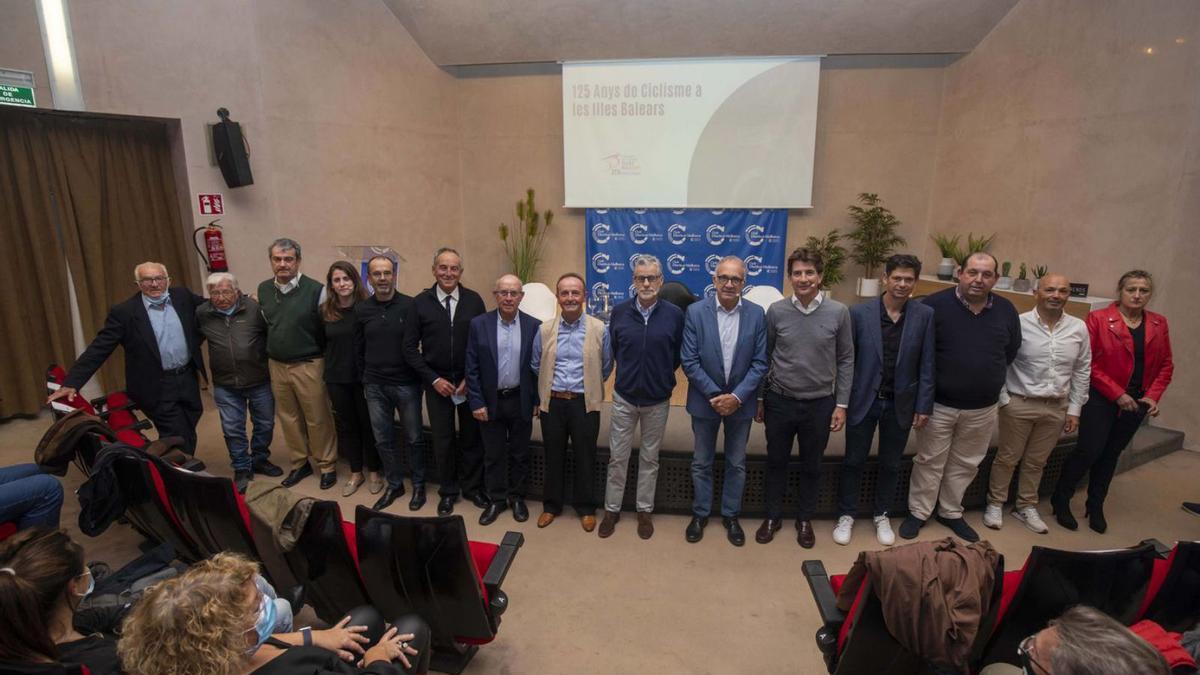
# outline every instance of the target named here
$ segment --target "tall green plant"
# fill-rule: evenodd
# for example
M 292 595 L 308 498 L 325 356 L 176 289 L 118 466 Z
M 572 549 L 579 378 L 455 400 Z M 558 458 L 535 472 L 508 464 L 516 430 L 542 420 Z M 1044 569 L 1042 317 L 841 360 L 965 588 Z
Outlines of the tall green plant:
M 553 221 L 553 213 L 549 209 L 539 215 L 535 203 L 535 193 L 533 188 L 528 188 L 524 199 L 517 201 L 515 209 L 515 220 L 512 227 L 502 222 L 499 226 L 499 234 L 512 267 L 512 273 L 525 282 L 530 282 L 542 256 L 546 235 Z
M 811 251 L 819 252 L 823 259 L 824 269 L 822 276 L 822 287 L 827 289 L 835 286 L 844 279 L 843 269 L 847 255 L 847 251 L 840 243 L 842 236 L 835 228 L 824 237 L 809 236 L 804 246 Z
M 882 206 L 882 200 L 874 193 L 859 193 L 858 198 L 862 205 L 852 205 L 847 209 L 856 227 L 846 236 L 852 243 L 851 258 L 864 269 L 864 278 L 875 278 L 877 270 L 887 259 L 897 247 L 906 243 L 904 238 L 896 232 L 900 222 L 889 209 Z
M 964 267 L 967 258 L 976 253 L 985 252 L 989 249 L 995 238 L 996 234 L 976 236 L 974 233 L 969 233 L 966 247 L 961 251 L 960 257 L 955 260 L 959 267 Z
M 935 234 L 930 236 L 937 246 L 942 257 L 951 259 L 957 261 L 962 257 L 962 250 L 960 244 L 961 237 L 957 234 L 951 236 L 943 234 Z

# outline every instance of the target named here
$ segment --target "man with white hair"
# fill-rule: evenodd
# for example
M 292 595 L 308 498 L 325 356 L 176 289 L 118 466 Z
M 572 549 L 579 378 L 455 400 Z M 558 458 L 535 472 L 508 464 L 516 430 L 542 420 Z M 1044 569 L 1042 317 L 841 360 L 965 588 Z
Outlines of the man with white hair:
M 210 274 L 205 283 L 210 299 L 196 310 L 197 326 L 209 343 L 209 364 L 212 374 L 213 396 L 218 408 L 223 434 L 234 472 L 234 481 L 241 493 L 255 473 L 271 476 L 282 476 L 282 469 L 269 461 L 270 447 L 273 435 L 275 410 L 266 351 L 267 325 L 258 303 L 252 298 L 241 293 L 234 275 L 224 272 Z M 253 435 L 247 440 L 246 427 L 247 408 L 253 427 Z
M 119 345 L 124 348 L 125 388 L 132 399 L 152 421 L 160 436 L 177 436 L 183 438 L 185 451 L 191 455 L 195 450 L 197 424 L 203 410 L 196 373 L 204 367 L 199 345 L 203 339 L 196 324 L 195 313 L 204 298 L 183 287 L 171 287 L 168 269 L 160 262 L 144 262 L 134 268 L 134 280 L 140 292 L 111 308 L 100 331 L 70 369 L 62 386 L 47 399 L 47 404 L 63 397 L 72 400 Z

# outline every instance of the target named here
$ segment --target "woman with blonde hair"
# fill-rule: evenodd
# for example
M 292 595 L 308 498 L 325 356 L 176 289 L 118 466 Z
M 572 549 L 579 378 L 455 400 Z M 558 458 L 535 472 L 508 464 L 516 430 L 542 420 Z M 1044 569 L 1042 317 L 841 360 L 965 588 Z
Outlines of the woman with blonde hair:
M 401 634 L 394 624 L 376 644 L 370 646 L 366 626 L 350 626 L 348 616 L 328 630 L 303 630 L 286 634 L 270 635 L 274 604 L 255 587 L 256 564 L 239 555 L 222 553 L 197 564 L 177 578 L 160 583 L 147 592 L 126 619 L 118 647 L 124 669 L 131 675 L 272 675 L 278 673 L 397 675 L 424 671 L 428 665 L 428 627 L 415 617 L 405 617 L 397 621 L 418 627 L 413 632 Z M 411 646 L 421 636 L 420 650 Z

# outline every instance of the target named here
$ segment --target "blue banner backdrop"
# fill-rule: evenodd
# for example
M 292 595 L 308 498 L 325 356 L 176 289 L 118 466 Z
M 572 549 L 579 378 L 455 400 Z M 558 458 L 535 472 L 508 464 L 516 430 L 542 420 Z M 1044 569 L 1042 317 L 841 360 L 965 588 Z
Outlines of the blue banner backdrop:
M 611 306 L 634 296 L 630 265 L 635 254 L 652 254 L 662 262 L 664 282 L 679 281 L 700 297 L 713 295 L 712 277 L 720 258 L 731 254 L 741 257 L 747 264 L 746 291 L 756 285 L 769 285 L 782 290 L 782 271 L 785 261 L 787 214 L 785 209 L 756 210 L 736 209 L 715 210 L 701 209 L 586 209 L 587 285 L 593 300 L 607 293 Z

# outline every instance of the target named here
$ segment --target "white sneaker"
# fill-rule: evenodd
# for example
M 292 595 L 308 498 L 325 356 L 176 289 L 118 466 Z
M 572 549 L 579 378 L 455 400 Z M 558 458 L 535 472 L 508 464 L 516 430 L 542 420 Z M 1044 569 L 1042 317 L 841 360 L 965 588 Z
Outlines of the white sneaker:
M 833 532 L 833 539 L 837 544 L 846 545 L 850 542 L 851 538 L 854 521 L 853 517 L 848 515 L 844 515 L 839 517 L 837 524 Z
M 1000 505 L 988 504 L 983 515 L 983 522 L 985 526 L 997 530 L 1001 529 L 1003 520 L 1002 513 L 1002 508 Z
M 1048 532 L 1048 528 L 1041 518 L 1039 513 L 1035 507 L 1026 507 L 1022 509 L 1014 509 L 1012 513 L 1013 517 L 1019 521 L 1023 522 L 1028 529 L 1040 534 L 1044 534 Z
M 895 536 L 891 528 L 889 518 L 885 515 L 874 517 L 874 522 L 876 529 L 877 539 L 880 544 L 884 546 L 892 546 L 895 541 Z

